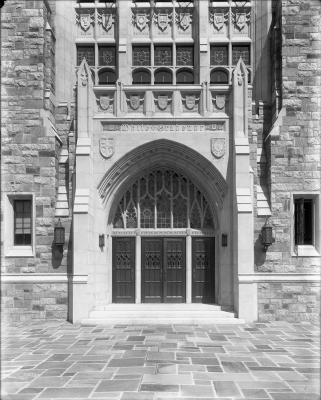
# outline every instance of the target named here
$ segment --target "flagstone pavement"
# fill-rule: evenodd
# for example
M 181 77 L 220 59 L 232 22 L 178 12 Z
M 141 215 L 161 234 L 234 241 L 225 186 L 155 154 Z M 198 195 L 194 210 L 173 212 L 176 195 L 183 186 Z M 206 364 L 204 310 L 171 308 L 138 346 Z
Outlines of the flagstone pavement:
M 119 400 L 219 399 L 224 400 L 230 399 L 313 400 L 320 399 L 320 329 L 308 323 L 293 324 L 282 322 L 230 325 L 145 325 L 81 326 L 59 321 L 34 322 L 8 327 L 2 325 L 2 400 L 96 399 Z

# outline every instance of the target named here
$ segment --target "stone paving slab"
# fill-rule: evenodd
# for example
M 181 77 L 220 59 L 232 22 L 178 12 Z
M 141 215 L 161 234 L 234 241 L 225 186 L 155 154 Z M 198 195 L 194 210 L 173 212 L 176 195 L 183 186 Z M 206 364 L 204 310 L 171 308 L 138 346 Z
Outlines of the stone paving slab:
M 140 325 L 82 326 L 60 321 L 35 321 L 4 328 L 2 334 L 2 386 L 1 400 L 72 400 L 104 399 L 109 400 L 207 400 L 211 399 L 224 400 L 244 399 L 253 400 L 320 400 L 320 328 L 304 322 L 296 324 L 280 322 L 233 325 Z

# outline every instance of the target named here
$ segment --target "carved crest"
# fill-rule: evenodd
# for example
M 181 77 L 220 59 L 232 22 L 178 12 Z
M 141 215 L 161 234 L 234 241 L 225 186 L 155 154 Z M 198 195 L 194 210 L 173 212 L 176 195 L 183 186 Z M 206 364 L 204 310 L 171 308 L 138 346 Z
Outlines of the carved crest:
M 195 106 L 196 102 L 196 96 L 194 95 L 186 95 L 185 100 L 185 104 L 187 109 L 189 110 L 193 110 Z
M 215 98 L 215 102 L 217 109 L 222 110 L 224 109 L 225 105 L 225 95 L 219 94 L 217 94 Z
M 99 141 L 99 146 L 101 155 L 105 158 L 107 159 L 111 157 L 114 153 L 114 139 L 112 138 L 101 138 Z
M 111 102 L 111 98 L 106 96 L 100 96 L 99 101 L 99 105 L 102 110 L 108 110 L 110 106 Z
M 129 100 L 130 106 L 133 110 L 137 110 L 139 108 L 141 101 L 140 96 L 138 95 L 130 95 Z
M 238 10 L 233 13 L 233 21 L 236 28 L 240 31 L 242 31 L 246 26 L 249 22 L 250 18 L 250 12 L 240 11 Z
M 157 16 L 157 24 L 160 30 L 163 32 L 167 29 L 168 26 L 170 21 L 169 16 L 167 13 L 159 13 Z
M 168 96 L 166 95 L 159 95 L 157 99 L 158 105 L 158 106 L 161 110 L 165 110 L 167 108 L 168 104 Z
M 188 12 L 179 12 L 177 16 L 178 19 L 177 20 L 178 25 L 185 31 L 189 27 L 191 23 L 192 15 Z
M 149 22 L 149 17 L 147 13 L 145 13 L 139 12 L 141 13 L 136 13 L 134 17 L 134 21 L 136 26 L 141 32 L 145 29 Z
M 219 10 L 212 11 L 210 14 L 210 21 L 213 25 L 216 30 L 219 31 L 223 28 L 228 19 L 228 11 L 223 9 L 217 9 Z
M 212 138 L 211 141 L 211 151 L 214 157 L 219 158 L 223 157 L 225 153 L 225 143 L 226 139 L 224 138 Z
M 85 70 L 84 68 L 81 72 L 80 77 L 80 81 L 81 79 L 82 86 L 86 86 L 87 85 L 88 75 Z
M 98 16 L 98 21 L 107 32 L 112 28 L 114 21 L 114 15 L 111 13 L 99 13 Z
M 91 14 L 87 14 L 81 13 L 79 17 L 80 17 L 80 25 L 83 30 L 86 31 L 90 28 L 92 20 L 92 18 Z

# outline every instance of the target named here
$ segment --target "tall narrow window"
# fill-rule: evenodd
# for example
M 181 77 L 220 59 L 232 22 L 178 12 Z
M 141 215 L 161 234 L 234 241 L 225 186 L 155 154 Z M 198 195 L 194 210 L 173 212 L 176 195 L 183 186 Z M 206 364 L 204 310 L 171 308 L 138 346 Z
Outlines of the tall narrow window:
M 32 204 L 31 199 L 15 199 L 14 202 L 14 245 L 20 245 L 22 246 L 27 245 L 31 245 L 31 237 L 32 231 L 31 233 L 32 221 Z
M 155 46 L 154 53 L 154 64 L 158 66 L 164 65 L 169 66 L 173 65 L 172 54 L 172 47 L 170 46 Z
M 295 245 L 313 245 L 313 218 L 314 220 L 313 213 L 313 199 L 301 198 L 296 198 L 294 201 L 294 219 L 295 241 Z
M 116 51 L 114 46 L 99 46 L 99 66 L 116 66 Z

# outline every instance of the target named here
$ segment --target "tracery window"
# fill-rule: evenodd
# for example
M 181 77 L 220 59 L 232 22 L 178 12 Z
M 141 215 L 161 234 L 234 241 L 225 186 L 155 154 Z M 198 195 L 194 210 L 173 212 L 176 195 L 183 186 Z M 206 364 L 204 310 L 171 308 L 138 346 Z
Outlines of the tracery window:
M 133 46 L 133 65 L 136 66 L 148 66 L 151 64 L 150 55 L 150 48 L 147 46 Z
M 114 229 L 128 229 L 137 228 L 152 229 L 173 228 L 214 229 L 212 214 L 208 203 L 205 197 L 197 187 L 186 177 L 171 170 L 159 169 L 140 177 L 126 192 L 122 197 L 118 204 L 113 223 Z
M 162 65 L 171 66 L 172 64 L 172 47 L 170 46 L 155 46 L 154 51 L 154 64 L 157 65 Z

